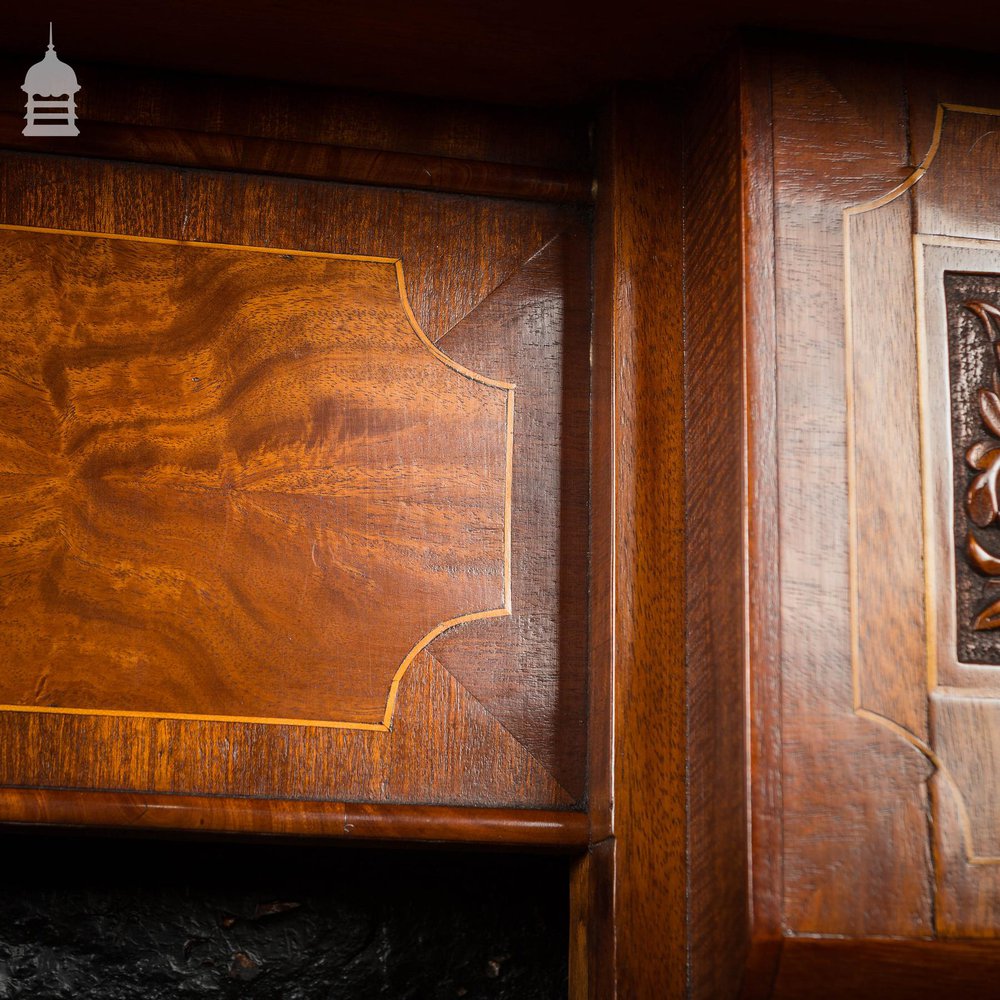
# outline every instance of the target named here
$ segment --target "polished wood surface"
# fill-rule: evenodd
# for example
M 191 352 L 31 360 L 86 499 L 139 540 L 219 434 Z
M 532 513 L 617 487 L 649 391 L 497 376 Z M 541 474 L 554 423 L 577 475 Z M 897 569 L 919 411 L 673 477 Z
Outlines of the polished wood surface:
M 578 857 L 571 870 L 570 889 L 570 929 L 569 992 L 570 1000 L 594 1000 L 618 996 L 617 985 L 619 975 L 614 884 L 616 843 L 614 837 L 605 837 L 589 847 L 586 853 Z M 592 841 L 601 835 L 591 827 L 590 832 Z
M 705 81 L 698 101 L 692 103 L 685 126 L 685 230 L 691 234 L 685 241 L 685 398 L 687 417 L 685 488 L 687 683 L 687 775 L 689 962 L 690 989 L 696 996 L 733 996 L 741 981 L 749 918 L 747 903 L 745 740 L 745 625 L 747 611 L 744 556 L 746 532 L 743 339 L 743 271 L 739 64 L 733 59 L 727 75 Z
M 117 70 L 95 78 L 96 130 L 79 152 L 3 139 L 0 223 L 280 251 L 402 259 L 415 320 L 431 344 L 499 394 L 515 383 L 510 489 L 510 615 L 458 623 L 418 651 L 401 680 L 390 732 L 231 721 L 11 712 L 1 715 L 0 808 L 8 821 L 551 846 L 579 851 L 572 878 L 572 997 L 994 996 L 1000 895 L 1000 746 L 992 630 L 972 627 L 991 601 L 992 463 L 993 418 L 988 326 L 1000 241 L 998 84 L 967 59 L 759 40 L 720 57 L 685 93 L 620 88 L 597 123 L 598 186 L 591 220 L 587 112 L 527 112 L 323 93 L 314 127 L 289 88 L 259 84 L 244 108 L 238 84 L 167 85 L 145 76 L 130 96 Z M 947 632 L 965 572 L 970 641 Z M 435 448 L 481 455 L 485 435 L 455 432 Z M 963 397 L 948 363 L 979 337 L 982 355 L 966 364 Z M 469 574 L 486 588 L 497 574 Z
M 75 62 L 74 69 L 87 81 L 85 110 L 87 127 L 73 139 L 24 136 L 23 65 L 15 59 L 0 59 L 0 147 L 93 157 L 344 182 L 556 202 L 590 203 L 593 197 L 587 109 L 567 111 L 513 109 L 311 88 L 306 102 L 293 85 L 255 81 L 230 81 L 214 76 L 178 76 Z
M 607 644 L 613 667 L 611 691 L 598 688 L 596 705 L 613 704 L 613 731 L 609 744 L 599 716 L 592 727 L 595 756 L 606 746 L 609 758 L 597 757 L 594 772 L 611 771 L 611 801 L 598 790 L 598 810 L 610 806 L 613 845 L 600 843 L 575 872 L 573 887 L 575 920 L 570 993 L 575 997 L 683 996 L 686 973 L 684 959 L 686 835 L 685 814 L 684 554 L 683 431 L 683 307 L 680 278 L 683 251 L 679 108 L 673 95 L 624 89 L 609 104 L 602 122 L 602 153 L 595 228 L 595 407 L 611 409 L 613 442 L 595 437 L 595 471 L 602 476 L 598 489 L 613 498 L 614 519 L 594 521 L 594 551 L 613 566 L 612 584 L 594 595 L 595 635 Z M 597 465 L 598 451 L 615 456 L 610 465 Z M 595 832 L 600 829 L 601 811 L 594 813 Z M 610 386 L 597 380 L 612 375 Z
M 749 879 L 753 889 L 748 907 L 750 946 L 743 989 L 766 980 L 774 964 L 783 923 L 781 671 L 781 566 L 779 522 L 773 509 L 779 486 L 778 453 L 778 407 L 775 271 L 773 100 L 771 54 L 760 46 L 744 46 L 739 53 L 741 78 L 742 184 L 743 365 L 745 374 L 743 432 L 746 440 L 745 525 L 746 568 L 744 598 L 747 617 L 744 652 L 747 667 L 744 729 L 749 739 L 745 766 L 749 769 L 748 824 Z
M 775 1000 L 803 1000 L 807 997 L 819 1000 L 840 1000 L 844 997 L 856 997 L 871 1000 L 887 996 L 904 996 L 913 1000 L 938 1000 L 942 997 L 974 997 L 978 1000 L 994 1000 L 1000 996 L 1000 986 L 997 981 L 1000 968 L 1000 953 L 991 943 L 970 941 L 950 941 L 836 940 L 810 941 L 791 938 L 782 945 L 780 969 L 774 981 L 772 994 Z
M 237 833 L 278 837 L 361 841 L 408 841 L 537 847 L 578 851 L 587 844 L 589 831 L 586 815 L 578 811 L 560 810 L 467 808 L 334 802 L 298 802 L 293 810 L 285 803 L 259 799 L 237 799 L 219 796 L 156 795 L 0 788 L 0 805 L 5 823 L 16 824 L 126 828 L 134 831 L 221 834 Z
M 908 72 L 906 56 L 775 44 L 737 49 L 693 88 L 684 120 L 685 560 L 686 644 L 682 694 L 675 702 L 645 690 L 638 702 L 673 707 L 683 721 L 686 767 L 671 791 L 669 767 L 656 768 L 681 832 L 664 827 L 655 872 L 638 891 L 644 903 L 663 899 L 671 941 L 658 949 L 629 923 L 630 877 L 649 870 L 628 849 L 633 806 L 614 773 L 614 914 L 607 950 L 619 996 L 761 997 L 995 995 L 997 917 L 996 786 L 1000 777 L 994 670 L 987 655 L 966 663 L 940 620 L 955 603 L 955 572 L 991 570 L 993 399 L 992 314 L 997 272 L 996 138 L 996 85 L 959 66 Z M 577 869 L 576 894 L 594 909 L 593 927 L 602 927 L 594 882 L 602 868 L 591 854 Z M 634 692 L 628 667 L 641 643 L 633 637 L 629 655 L 615 648 L 615 693 Z M 628 955 L 638 940 L 657 981 L 633 974 Z M 622 761 L 621 724 L 636 704 L 617 701 L 614 761 Z M 993 600 L 980 575 L 968 623 Z M 597 253 L 598 345 L 602 319 L 599 289 L 612 282 Z M 661 157 L 660 191 L 670 190 L 678 167 Z M 967 519 L 983 552 L 967 553 Z M 627 530 L 616 551 L 619 573 L 630 542 Z M 602 244 L 602 183 L 598 199 L 597 247 Z M 593 947 L 590 925 L 577 950 Z M 648 434 L 646 456 L 663 440 Z
M 898 144 L 906 138 L 896 91 L 890 94 L 892 73 L 883 68 L 878 86 L 851 61 L 828 71 L 810 68 L 809 61 L 784 52 L 776 60 L 773 90 L 778 392 L 779 493 L 768 505 L 778 511 L 781 553 L 782 897 L 783 923 L 793 933 L 920 935 L 930 930 L 929 851 L 926 835 L 926 760 L 898 735 L 857 715 L 851 658 L 852 630 L 847 398 L 845 367 L 844 209 L 883 195 L 908 173 Z M 914 601 L 912 585 L 899 592 L 900 580 L 886 576 L 865 582 L 866 593 L 887 611 L 886 623 L 898 620 L 895 601 Z M 900 651 L 873 640 L 869 648 L 904 672 L 920 669 L 907 654 L 916 648 L 912 636 Z M 869 552 L 876 554 L 879 522 L 875 508 L 866 509 Z M 884 553 L 868 562 L 872 574 L 913 553 Z M 912 403 L 905 395 L 898 410 L 882 421 L 896 427 Z M 833 150 L 846 144 L 857 151 L 850 168 Z M 865 382 L 865 404 L 876 408 L 880 401 L 870 380 Z M 874 497 L 869 467 L 856 480 Z M 910 503 L 899 514 L 912 521 L 917 504 Z M 892 328 L 891 320 L 872 332 L 872 339 Z M 906 427 L 907 443 L 915 440 L 916 428 Z M 881 351 L 887 359 L 898 357 L 885 344 Z M 893 295 L 886 307 L 901 308 Z
M 465 536 L 451 559 L 421 528 L 418 559 L 456 586 L 464 575 L 477 593 L 475 610 L 504 608 L 502 469 L 510 463 L 509 615 L 456 624 L 416 653 L 401 680 L 389 732 L 381 732 L 385 707 L 355 716 L 376 726 L 368 731 L 303 725 L 170 718 L 167 703 L 112 702 L 111 685 L 80 705 L 149 710 L 156 716 L 5 712 L 0 780 L 7 786 L 121 790 L 140 795 L 217 795 L 274 801 L 273 809 L 293 817 L 303 801 L 571 809 L 585 802 L 589 492 L 589 212 L 573 206 L 451 196 L 12 153 L 3 158 L 0 212 L 2 224 L 176 241 L 185 246 L 112 239 L 116 247 L 143 246 L 129 263 L 133 277 L 162 254 L 176 255 L 160 282 L 136 297 L 108 295 L 109 309 L 159 315 L 180 293 L 177 275 L 188 272 L 190 293 L 218 305 L 207 271 L 225 276 L 230 265 L 191 265 L 192 259 L 240 259 L 247 272 L 243 327 L 233 343 L 233 364 L 279 350 L 279 339 L 308 337 L 293 310 L 268 330 L 253 325 L 255 288 L 262 294 L 280 279 L 246 260 L 296 270 L 313 299 L 301 305 L 300 319 L 319 310 L 326 295 L 363 312 L 376 298 L 401 338 L 393 354 L 370 353 L 354 370 L 369 400 L 381 398 L 380 383 L 411 413 L 406 440 L 390 421 L 382 445 L 387 474 L 416 460 L 412 445 L 421 438 L 441 453 L 471 450 L 480 458 L 452 481 L 464 500 L 434 501 L 441 464 L 399 509 L 404 521 L 428 517 L 433 509 Z M 273 597 L 266 610 L 270 623 L 301 613 L 321 635 L 328 592 L 308 589 L 308 579 L 324 572 L 293 536 L 319 521 L 283 508 L 269 528 L 270 546 L 232 548 L 232 555 Z M 307 402 L 336 369 L 336 356 L 288 349 L 284 362 L 300 375 L 281 376 L 281 364 L 265 367 L 272 392 L 253 426 L 275 461 L 308 447 Z M 257 683 L 254 698 L 234 688 L 220 714 L 230 719 L 290 718 L 255 710 L 251 703 L 296 705 L 292 718 L 323 721 L 301 709 L 322 703 L 308 671 L 290 685 Z M 105 528 L 127 542 L 139 526 L 128 479 L 159 478 L 163 461 L 131 462 L 121 455 L 123 473 L 108 487 L 126 516 L 102 507 Z M 188 324 L 189 338 L 170 355 L 152 355 L 155 378 L 141 365 L 142 324 L 134 324 L 134 369 L 120 368 L 133 402 L 200 343 L 211 344 L 207 330 Z M 398 573 L 376 644 L 401 643 L 407 603 L 424 599 Z M 433 418 L 430 385 L 407 380 L 406 370 L 449 381 L 445 406 L 459 422 L 480 412 L 486 422 L 469 429 Z M 303 567 L 304 601 L 279 596 L 281 574 L 264 572 L 269 558 Z M 371 284 L 323 254 L 385 258 L 383 282 Z M 185 383 L 181 363 L 175 373 L 189 406 L 202 407 L 224 378 Z M 392 262 L 401 258 L 414 320 L 430 342 L 422 344 L 403 308 Z M 60 356 L 53 370 L 69 371 L 72 393 L 97 392 L 70 363 Z M 215 566 L 197 544 L 184 557 L 211 581 Z M 490 550 L 489 564 L 465 575 L 477 538 Z M 206 456 L 217 439 L 209 431 L 196 438 L 171 435 L 170 447 L 201 441 Z M 509 384 L 524 381 L 523 397 L 514 390 L 514 439 L 507 440 Z M 450 152 L 476 155 L 476 139 L 451 138 Z M 203 515 L 175 497 L 168 505 L 179 516 Z M 251 660 L 275 652 L 256 640 L 246 647 Z M 109 371 L 116 364 L 114 347 L 92 363 Z M 72 271 L 58 254 L 52 266 L 72 285 Z M 292 253 L 212 250 L 205 243 Z M 334 414 L 319 408 L 316 427 L 333 426 Z M 209 516 L 200 528 L 226 544 Z M 174 707 L 191 698 L 181 689 L 170 689 Z M 466 501 L 481 491 L 483 519 Z M 319 435 L 313 445 L 328 451 L 335 436 Z M 128 656 L 111 644 L 104 659 Z M 155 544 L 173 544 L 160 526 Z M 97 575 L 73 584 L 96 588 Z M 190 627 L 209 634 L 207 618 Z M 482 379 L 462 373 L 476 364 Z
M 745 50 L 732 94 L 742 107 L 743 342 L 747 535 L 742 549 L 748 574 L 747 716 L 749 793 L 746 838 L 731 830 L 733 851 L 750 850 L 746 898 L 728 903 L 731 918 L 750 913 L 750 942 L 735 936 L 718 963 L 741 963 L 741 997 L 995 995 L 996 946 L 955 939 L 996 936 L 997 869 L 990 854 L 996 828 L 994 683 L 989 668 L 958 664 L 955 632 L 941 632 L 942 607 L 954 608 L 955 567 L 964 572 L 966 495 L 975 474 L 965 456 L 985 420 L 979 394 L 990 340 L 975 357 L 966 350 L 978 317 L 970 311 L 966 337 L 948 341 L 946 291 L 962 278 L 973 301 L 986 301 L 996 243 L 994 118 L 982 111 L 996 101 L 996 85 L 946 63 L 910 70 L 906 56 L 777 46 Z M 949 350 L 953 370 L 969 380 L 967 405 L 949 389 Z M 723 574 L 708 590 L 707 606 L 718 608 L 731 578 Z M 692 980 L 692 996 L 736 995 L 734 987 L 702 986 Z M 702 923 L 694 908 L 690 932 L 697 942 Z M 990 520 L 973 504 L 976 523 Z
M 412 321 L 399 262 L 0 228 L 0 268 L 10 277 L 0 293 L 0 380 L 5 423 L 0 439 L 1 541 L 5 551 L 0 639 L 5 651 L 0 708 L 282 721 L 388 730 L 399 685 L 412 659 L 438 635 L 464 621 L 509 615 L 509 505 L 514 387 L 476 375 L 441 354 Z
M 200 136 L 209 150 L 213 139 L 232 140 L 239 137 L 326 148 L 343 152 L 379 152 L 393 163 L 395 154 L 487 169 L 494 164 L 581 177 L 590 173 L 592 106 L 530 108 L 500 103 L 473 103 L 466 99 L 436 100 L 416 97 L 405 89 L 366 91 L 323 86 L 311 87 L 306 94 L 291 81 L 253 78 L 252 66 L 238 79 L 225 78 L 210 69 L 205 75 L 155 70 L 148 65 L 124 66 L 73 58 L 73 67 L 86 82 L 86 108 L 82 117 L 90 124 L 119 128 L 119 157 L 129 153 L 128 133 L 132 131 L 139 141 L 147 128 Z M 0 110 L 13 117 L 24 117 L 24 95 L 20 88 L 26 68 L 22 57 L 0 57 Z M 54 137 L 6 136 L 22 150 L 52 149 L 68 154 L 81 147 Z M 87 142 L 86 129 L 76 139 Z

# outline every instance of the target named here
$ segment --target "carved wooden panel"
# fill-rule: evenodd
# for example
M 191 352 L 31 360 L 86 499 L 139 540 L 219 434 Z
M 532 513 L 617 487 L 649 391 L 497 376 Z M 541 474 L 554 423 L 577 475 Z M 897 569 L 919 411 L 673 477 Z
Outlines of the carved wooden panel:
M 242 829 L 310 829 L 298 800 L 394 807 L 389 823 L 427 837 L 453 820 L 397 812 L 404 805 L 571 810 L 585 802 L 589 495 L 590 211 L 574 206 L 440 195 L 7 153 L 0 161 L 0 411 L 0 603 L 0 773 L 6 818 L 66 816 L 54 788 L 129 794 L 128 822 L 201 824 L 199 796 L 230 796 L 225 825 Z M 74 809 L 89 822 L 126 822 L 104 799 L 81 796 Z M 572 822 L 527 816 L 522 840 Z M 266 808 L 238 809 L 242 798 L 268 801 Z
M 957 655 L 960 661 L 1000 664 L 1000 647 L 985 633 L 1000 626 L 995 582 L 1000 570 L 1000 560 L 989 550 L 997 534 L 986 530 L 997 522 L 997 477 L 1000 472 L 1000 377 L 998 349 L 994 324 L 1000 311 L 995 303 L 1000 299 L 1000 275 L 947 272 L 943 274 L 944 298 L 947 320 L 952 426 L 952 457 L 954 473 L 954 550 L 955 554 Z
M 971 949 L 961 938 L 997 938 L 1000 925 L 1000 657 L 1000 630 L 974 627 L 993 602 L 989 557 L 968 558 L 969 534 L 985 552 L 1000 553 L 992 511 L 993 394 L 997 394 L 994 313 L 1000 302 L 1000 94 L 993 71 L 981 73 L 968 62 L 788 45 L 766 53 L 767 81 L 752 86 L 740 120 L 762 119 L 775 156 L 745 165 L 743 220 L 759 218 L 747 206 L 773 203 L 773 225 L 751 222 L 742 271 L 747 390 L 747 494 L 754 509 L 746 544 L 748 600 L 750 836 L 748 996 L 910 996 L 910 970 L 923 971 L 918 993 L 937 996 L 992 995 L 1000 951 L 984 940 Z M 748 264 L 772 250 L 775 282 Z M 843 970 L 822 957 L 842 947 Z M 778 551 L 766 548 L 773 529 Z
M 893 192 L 846 212 L 848 303 L 850 512 L 853 520 L 851 584 L 856 713 L 904 737 L 925 756 L 932 772 L 930 801 L 937 856 L 938 927 L 953 925 L 955 898 L 949 883 L 956 865 L 972 873 L 1000 865 L 1000 796 L 994 776 L 1000 773 L 1000 641 L 994 632 L 1000 547 L 995 530 L 1000 419 L 1000 376 L 993 324 L 1000 294 L 1000 246 L 942 209 L 958 191 L 974 191 L 982 203 L 990 200 L 991 136 L 999 121 L 995 111 L 961 106 L 941 106 L 932 147 L 920 169 Z M 994 917 L 959 905 L 964 933 L 993 933 Z M 1000 205 L 979 204 L 984 220 L 996 220 Z M 884 600 L 876 580 L 892 580 L 892 600 Z M 950 172 L 951 190 L 932 186 Z M 903 334 L 886 338 L 886 326 Z

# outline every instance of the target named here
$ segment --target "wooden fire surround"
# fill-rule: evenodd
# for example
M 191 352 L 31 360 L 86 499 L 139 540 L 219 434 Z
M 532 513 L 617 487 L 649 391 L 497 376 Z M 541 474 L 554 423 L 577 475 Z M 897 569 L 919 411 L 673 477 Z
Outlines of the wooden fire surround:
M 489 108 L 329 92 L 304 108 L 290 88 L 81 68 L 80 137 L 25 140 L 14 98 L 0 112 L 0 821 L 16 823 L 519 846 L 572 853 L 571 997 L 585 999 L 1000 996 L 1000 724 L 997 708 L 1000 426 L 1000 83 L 966 58 L 757 38 L 721 54 L 703 75 L 674 90 L 624 88 L 582 111 Z M 0 94 L 16 94 L 17 66 L 0 70 Z

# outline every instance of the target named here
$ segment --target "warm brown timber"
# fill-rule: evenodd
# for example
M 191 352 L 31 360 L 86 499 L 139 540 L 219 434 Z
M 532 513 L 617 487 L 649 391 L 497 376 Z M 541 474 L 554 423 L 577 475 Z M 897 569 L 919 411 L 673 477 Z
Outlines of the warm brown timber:
M 687 632 L 688 880 L 690 990 L 697 997 L 731 997 L 739 987 L 748 942 L 747 873 L 745 666 L 745 447 L 743 307 L 743 231 L 740 138 L 741 121 L 739 63 L 730 58 L 728 71 L 707 82 L 687 112 L 685 135 L 685 393 L 687 413 L 685 525 Z
M 592 188 L 587 114 L 580 110 L 546 111 L 427 101 L 314 88 L 304 97 L 293 85 L 155 73 L 73 62 L 77 75 L 87 83 L 79 98 L 80 135 L 72 138 L 25 137 L 22 83 L 25 67 L 18 62 L 0 59 L 0 147 L 62 154 L 376 185 L 546 201 L 591 202 Z
M 931 863 L 927 833 L 926 760 L 898 734 L 856 713 L 852 652 L 851 550 L 853 525 L 849 507 L 849 425 L 844 247 L 844 209 L 884 194 L 908 174 L 903 92 L 891 65 L 874 66 L 862 58 L 788 52 L 776 56 L 774 84 L 779 481 L 777 508 L 781 541 L 782 643 L 783 910 L 785 926 L 791 933 L 920 936 L 931 931 Z M 866 509 L 872 559 L 864 593 L 875 606 L 868 614 L 877 622 L 879 603 L 893 614 L 899 581 L 890 575 L 893 560 L 876 558 L 879 523 L 886 533 L 893 521 Z M 859 373 L 874 407 L 880 397 L 870 392 L 878 359 L 895 357 L 895 352 L 873 344 Z M 872 334 L 916 344 L 913 331 L 897 331 L 888 317 Z M 884 384 L 881 398 L 897 400 L 892 417 L 910 400 L 897 396 L 899 371 Z M 868 474 L 860 483 L 877 502 L 877 485 Z M 901 655 L 899 669 L 910 670 L 913 661 Z M 891 659 L 895 651 L 881 644 L 877 651 Z
M 592 201 L 592 182 L 588 171 L 573 172 L 518 165 L 309 143 L 144 126 L 89 122 L 81 137 L 47 141 L 45 149 L 74 155 L 219 170 L 226 170 L 380 186 L 554 202 L 586 203 Z M 0 112 L 0 148 L 37 149 L 38 141 L 22 138 L 23 116 Z
M 480 618 L 509 617 L 509 516 L 514 388 L 463 369 L 436 350 L 410 318 L 401 265 L 394 261 L 0 228 L 0 270 L 9 277 L 0 293 L 0 402 L 6 418 L 0 437 L 0 541 L 5 551 L 0 643 L 5 650 L 0 709 L 228 718 L 388 729 L 400 684 L 415 655 L 444 629 Z
M 524 845 L 571 849 L 587 844 L 588 828 L 585 814 L 570 811 L 465 809 L 444 806 L 372 805 L 350 803 L 237 799 L 224 797 L 150 796 L 131 793 L 109 793 L 7 788 L 0 790 L 0 805 L 6 822 L 20 824 L 99 827 L 206 833 L 245 833 L 271 836 L 363 840 L 396 840 L 495 845 Z
M 959 997 L 980 1000 L 997 1000 L 1000 996 L 1000 952 L 994 944 L 981 941 L 910 941 L 870 939 L 816 940 L 789 938 L 782 945 L 779 969 L 772 996 L 776 1000 L 878 1000 L 888 997 L 904 997 L 908 1000 L 940 1000 Z
M 616 997 L 618 972 L 615 921 L 614 873 L 616 844 L 614 838 L 610 837 L 592 845 L 571 869 L 570 896 L 570 1000 L 597 1000 Z
M 746 456 L 745 506 L 746 556 L 745 603 L 747 616 L 744 652 L 746 674 L 749 795 L 750 906 L 751 946 L 745 983 L 766 982 L 782 927 L 782 857 L 780 573 L 779 525 L 775 509 L 779 489 L 774 268 L 775 264 L 771 53 L 760 45 L 745 45 L 740 52 L 741 82 L 742 176 L 744 429 Z
M 574 890 L 590 899 L 586 947 L 577 943 L 570 954 L 615 963 L 602 997 L 682 996 L 685 988 L 685 812 L 683 624 L 683 441 L 681 252 L 682 248 L 679 123 L 677 102 L 672 94 L 622 91 L 612 100 L 602 124 L 602 152 L 596 232 L 596 355 L 601 371 L 613 371 L 614 485 L 613 591 L 601 591 L 599 601 L 613 593 L 613 619 L 597 626 L 610 643 L 614 666 L 612 759 L 614 852 L 596 867 L 593 857 L 575 879 Z M 596 973 L 576 962 L 571 977 L 574 996 L 588 996 Z M 595 551 L 608 542 L 603 521 L 595 522 Z M 615 915 L 610 924 L 597 902 L 609 894 Z M 606 743 L 599 720 L 593 730 L 597 754 Z M 604 877 L 611 883 L 597 892 L 592 881 Z M 594 940 L 613 929 L 614 940 Z M 594 618 L 609 612 L 595 603 Z M 601 387 L 602 408 L 612 402 Z M 588 904 L 576 899 L 575 911 Z M 598 757 L 595 774 L 605 765 Z
M 908 56 L 821 46 L 774 48 L 771 87 L 758 71 L 760 55 L 743 60 L 745 271 L 744 359 L 748 410 L 747 447 L 749 611 L 750 945 L 742 997 L 996 996 L 997 944 L 960 939 L 997 937 L 997 735 L 995 669 L 962 661 L 949 615 L 956 571 L 964 574 L 965 498 L 971 474 L 964 450 L 983 434 L 980 412 L 964 399 L 990 380 L 988 339 L 977 355 L 968 346 L 983 333 L 974 314 L 952 343 L 966 293 L 990 302 L 1000 269 L 997 188 L 999 87 L 966 66 L 922 64 L 910 74 Z M 773 114 L 773 164 L 759 125 L 769 104 Z M 975 510 L 977 536 L 988 546 L 993 531 L 981 506 Z M 774 255 L 773 345 L 767 266 L 772 227 Z M 765 202 L 773 179 L 773 217 Z
M 179 256 L 172 274 L 205 253 L 268 258 L 277 267 L 327 267 L 315 253 L 402 259 L 409 299 L 420 328 L 445 351 L 483 362 L 486 380 L 526 383 L 522 407 L 514 409 L 510 616 L 456 624 L 418 654 L 401 679 L 391 732 L 331 729 L 318 726 L 163 718 L 163 714 L 219 714 L 183 687 L 169 689 L 173 708 L 99 695 L 101 708 L 149 709 L 156 717 L 18 712 L 4 713 L 0 781 L 7 785 L 201 795 L 275 799 L 277 812 L 295 813 L 294 800 L 572 808 L 585 796 L 588 481 L 589 219 L 585 209 L 512 200 L 480 199 L 25 154 L 3 156 L 0 219 L 4 224 L 291 251 L 289 255 L 110 240 L 134 248 L 135 268 L 148 267 L 165 246 Z M 167 353 L 143 352 L 142 310 L 158 315 L 170 281 L 143 292 L 141 304 L 123 287 L 118 308 L 136 310 L 129 341 L 111 339 L 99 365 L 146 365 L 160 385 L 170 366 L 163 359 L 184 347 L 172 333 L 189 328 L 188 347 L 206 336 L 195 317 L 210 318 L 222 298 L 195 309 L 203 282 L 192 277 L 186 325 L 164 331 Z M 323 379 L 302 378 L 303 395 L 279 386 L 263 411 L 287 430 L 259 439 L 273 459 L 311 447 L 294 412 Z M 444 450 L 494 448 L 479 430 L 442 432 L 440 420 L 419 418 L 400 458 L 416 462 L 419 438 Z M 431 395 L 406 384 L 405 365 L 392 361 L 366 375 L 415 393 L 409 412 L 422 413 Z M 261 613 L 280 629 L 302 615 L 316 626 L 322 617 L 310 611 L 307 603 L 271 601 Z M 105 527 L 135 540 L 138 512 L 124 480 L 115 487 L 122 515 Z M 75 691 L 29 697 L 45 708 L 96 705 L 81 675 Z M 416 591 L 398 574 L 386 637 L 397 633 Z M 66 305 L 77 303 L 84 287 L 66 254 L 57 254 L 51 271 L 67 288 Z M 423 534 L 424 555 L 446 579 L 457 581 L 459 564 Z M 38 396 L 33 390 L 7 378 L 7 419 Z M 226 706 L 221 715 L 248 719 L 289 717 L 253 708 L 262 699 L 248 691 L 237 712 Z M 224 352 L 227 365 L 248 349 L 265 350 L 269 335 L 247 323 L 245 344 Z M 69 592 L 56 575 L 39 610 L 65 608 Z M 122 602 L 147 579 L 119 559 Z M 65 364 L 66 350 L 45 350 L 50 375 L 91 369 Z M 464 385 L 479 384 L 439 361 L 415 334 L 410 344 Z M 216 646 L 224 634 L 192 605 L 192 620 Z M 211 572 L 204 541 L 187 531 L 195 559 Z M 311 274 L 303 285 L 330 295 L 331 275 Z M 257 282 L 235 298 L 260 317 L 268 307 L 254 307 Z M 156 546 L 172 545 L 170 530 L 147 518 Z M 18 419 L 4 424 L 42 435 L 48 424 Z M 303 525 L 288 511 L 269 530 L 296 530 Z M 440 508 L 444 521 L 462 523 L 458 500 Z M 99 382 L 68 379 L 72 392 L 97 392 Z M 492 587 L 501 579 L 485 568 L 474 585 Z M 124 661 L 129 651 L 108 641 L 105 655 Z M 277 683 L 265 702 L 294 694 Z M 363 282 L 348 285 L 363 308 Z M 327 449 L 334 439 L 321 432 L 314 446 Z M 128 431 L 120 415 L 109 423 L 118 434 Z M 143 380 L 130 376 L 121 385 L 139 391 Z M 421 488 L 424 512 L 434 508 L 431 494 Z M 304 570 L 320 571 L 306 547 Z M 87 628 L 104 628 L 98 616 L 87 613 Z M 322 377 L 328 380 L 339 366 L 330 358 Z M 476 528 L 455 552 L 469 550 Z M 168 684 L 154 668 L 148 682 Z M 298 557 L 293 543 L 279 562 Z M 309 701 L 305 678 L 298 707 Z M 285 340 L 299 327 L 285 322 Z M 280 571 L 265 586 L 279 587 Z M 54 510 L 50 497 L 37 510 Z M 255 642 L 250 657 L 266 652 Z M 169 656 L 187 655 L 179 644 Z

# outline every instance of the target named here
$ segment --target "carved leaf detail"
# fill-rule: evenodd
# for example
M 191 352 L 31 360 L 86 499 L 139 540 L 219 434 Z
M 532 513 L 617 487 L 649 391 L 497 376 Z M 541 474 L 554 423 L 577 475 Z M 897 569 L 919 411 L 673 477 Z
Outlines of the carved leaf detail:
M 997 517 L 996 474 L 994 470 L 987 470 L 974 478 L 967 493 L 966 504 L 968 513 L 973 522 L 980 527 L 985 527 L 991 524 Z
M 980 319 L 984 326 L 991 341 L 996 341 L 992 319 L 1000 319 L 1000 308 L 988 302 L 980 300 L 973 300 L 963 304 Z
M 1000 520 L 1000 505 L 998 501 L 998 480 L 1000 476 L 1000 439 L 1000 409 L 1000 341 L 997 336 L 1000 318 L 1000 308 L 984 301 L 975 300 L 963 303 L 981 322 L 993 348 L 996 364 L 990 380 L 991 389 L 980 388 L 978 392 L 979 411 L 984 426 L 993 438 L 975 442 L 965 452 L 965 460 L 969 466 L 978 472 L 969 485 L 966 496 L 966 507 L 969 518 L 975 525 L 984 528 Z M 969 561 L 977 571 L 987 577 L 992 585 L 1000 584 L 1000 559 L 982 545 L 969 531 L 966 540 L 966 554 Z M 993 601 L 974 618 L 973 628 L 978 631 L 1000 629 L 1000 599 Z
M 979 389 L 979 409 L 985 425 L 994 436 L 1000 437 L 1000 395 L 990 390 Z
M 970 560 L 977 569 L 988 576 L 1000 576 L 1000 558 L 998 558 L 981 546 L 975 537 L 970 532 L 967 537 L 966 549 Z
M 975 443 L 966 452 L 966 461 L 973 468 L 981 471 L 985 470 L 1000 457 L 1000 445 L 983 440 Z
M 990 630 L 1000 627 L 1000 599 L 992 603 L 977 615 L 974 622 L 974 629 L 978 631 Z

